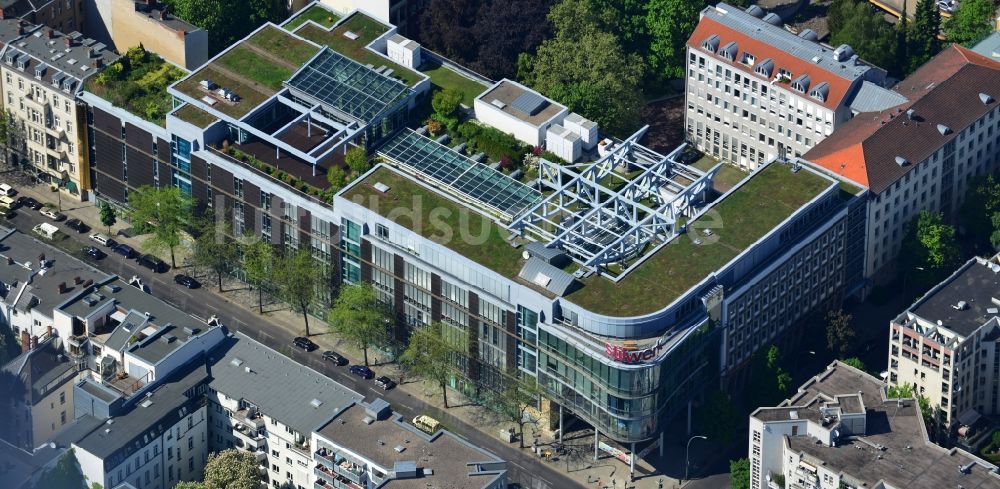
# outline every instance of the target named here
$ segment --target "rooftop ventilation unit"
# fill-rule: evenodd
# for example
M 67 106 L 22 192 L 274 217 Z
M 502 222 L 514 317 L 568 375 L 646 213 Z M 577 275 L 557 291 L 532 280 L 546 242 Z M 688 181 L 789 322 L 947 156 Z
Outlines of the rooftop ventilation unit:
M 954 310 L 959 310 L 959 311 L 968 309 L 968 303 L 965 301 L 959 301 L 958 303 L 952 306 Z
M 985 93 L 980 93 L 979 96 L 980 99 L 983 104 L 989 104 L 993 102 L 994 100 L 991 96 Z
M 760 7 L 756 5 L 752 5 L 746 8 L 745 12 L 750 15 L 757 18 L 761 18 L 765 16 L 765 11 Z
M 842 44 L 833 51 L 833 57 L 834 61 L 842 62 L 848 59 L 855 54 L 853 50 L 848 44 Z
M 951 129 L 947 126 L 943 124 L 937 124 L 937 128 L 939 133 L 942 135 L 947 135 L 951 133 Z
M 901 167 L 908 165 L 909 163 L 906 159 L 900 156 L 896 156 L 895 159 L 896 164 L 900 166 Z
M 772 12 L 765 15 L 762 20 L 774 26 L 782 26 L 783 22 L 782 18 L 778 15 Z
M 490 104 L 497 108 L 503 110 L 506 106 L 506 104 L 498 99 L 493 99 Z
M 916 116 L 915 110 L 913 109 L 907 109 L 906 111 L 906 115 L 909 120 L 914 120 Z
M 818 42 L 818 36 L 813 30 L 806 28 L 801 31 L 798 35 L 798 37 L 814 42 Z
M 382 193 L 385 193 L 389 191 L 390 187 L 382 182 L 378 182 L 373 185 L 374 189 Z
M 310 400 L 310 405 L 314 408 L 318 409 L 323 403 L 321 400 L 313 398 L 311 402 Z

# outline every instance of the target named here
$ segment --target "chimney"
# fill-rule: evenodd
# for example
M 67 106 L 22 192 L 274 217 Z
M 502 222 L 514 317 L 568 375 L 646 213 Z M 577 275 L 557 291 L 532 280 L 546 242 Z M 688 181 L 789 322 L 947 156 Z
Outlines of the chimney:
M 167 20 L 168 13 L 168 9 L 166 5 L 165 4 L 161 10 L 160 9 L 160 13 L 159 17 L 161 21 L 163 21 Z
M 61 294 L 66 292 L 67 286 L 65 282 L 60 282 L 57 287 L 58 287 L 58 293 Z
M 78 276 L 75 276 L 73 280 L 74 284 L 74 285 L 78 285 L 82 283 L 82 279 Z
M 33 350 L 37 348 L 38 340 L 39 339 L 37 335 L 33 335 L 31 338 L 30 345 L 30 349 Z
M 69 36 L 65 36 L 67 37 L 64 37 L 65 46 L 68 48 L 73 46 L 73 40 Z
M 47 28 L 46 31 L 46 36 L 48 39 L 52 39 L 54 36 L 54 30 L 51 28 Z
M 47 335 L 49 338 L 53 337 L 53 327 L 52 325 L 48 325 L 47 328 Z
M 27 330 L 21 330 L 21 349 L 22 353 L 31 350 L 30 340 L 30 336 Z

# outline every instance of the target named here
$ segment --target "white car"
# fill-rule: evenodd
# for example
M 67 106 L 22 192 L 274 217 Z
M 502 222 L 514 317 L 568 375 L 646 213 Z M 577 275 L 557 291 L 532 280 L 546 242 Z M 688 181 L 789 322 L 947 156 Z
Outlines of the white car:
M 0 186 L 0 195 L 10 197 L 14 196 L 17 192 L 13 187 L 3 182 Z
M 47 207 L 43 207 L 39 212 L 43 215 L 53 220 L 57 221 L 61 220 L 65 218 L 65 216 L 54 209 Z
M 937 1 L 937 5 L 940 10 L 950 13 L 954 11 L 954 1 L 942 0 L 938 2 Z
M 90 239 L 104 246 L 111 246 L 116 243 L 110 238 L 106 235 L 102 233 L 94 233 L 89 236 Z

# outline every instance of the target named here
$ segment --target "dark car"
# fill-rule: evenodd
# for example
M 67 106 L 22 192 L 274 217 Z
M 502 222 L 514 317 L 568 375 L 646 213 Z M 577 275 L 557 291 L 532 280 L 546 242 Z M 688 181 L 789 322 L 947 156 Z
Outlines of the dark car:
M 10 220 L 17 216 L 17 212 L 13 209 L 9 209 L 9 210 L 4 211 L 3 215 L 4 219 L 9 220 Z
M 307 338 L 303 337 L 296 337 L 293 341 L 293 345 L 308 352 L 316 350 L 319 346 Z
M 348 359 L 337 353 L 333 351 L 325 351 L 322 356 L 324 360 L 329 361 L 339 366 L 349 363 Z
M 384 390 L 389 390 L 395 387 L 396 383 L 386 376 L 379 376 L 375 381 L 376 384 Z
M 178 284 L 190 289 L 199 288 L 202 284 L 192 277 L 183 274 L 179 274 L 175 276 L 174 281 Z
M 85 224 L 79 219 L 74 218 L 66 221 L 64 224 L 68 227 L 80 233 L 84 233 L 89 231 L 89 227 Z
M 31 209 L 36 210 L 40 210 L 43 205 L 32 197 L 28 197 L 23 200 L 23 205 Z
M 136 251 L 130 246 L 126 244 L 117 244 L 112 247 L 112 251 L 125 257 L 130 259 L 136 257 Z
M 98 260 L 105 258 L 108 255 L 101 250 L 93 246 L 85 246 L 82 250 L 85 255 L 93 259 Z
M 167 269 L 167 265 L 162 260 L 155 256 L 150 254 L 144 254 L 138 258 L 138 263 L 156 273 L 164 273 Z
M 373 371 L 369 368 L 365 366 L 361 365 L 352 365 L 350 368 L 351 373 L 365 379 L 372 379 L 375 375 Z

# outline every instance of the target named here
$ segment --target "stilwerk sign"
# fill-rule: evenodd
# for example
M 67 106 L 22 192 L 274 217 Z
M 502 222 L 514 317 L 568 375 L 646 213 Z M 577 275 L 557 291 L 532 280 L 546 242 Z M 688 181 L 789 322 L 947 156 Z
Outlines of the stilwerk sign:
M 624 363 L 640 363 L 647 362 L 655 358 L 666 345 L 669 338 L 660 338 L 655 345 L 644 349 L 628 349 L 618 345 L 614 345 L 610 343 L 605 343 L 605 351 L 607 356 L 616 361 Z

